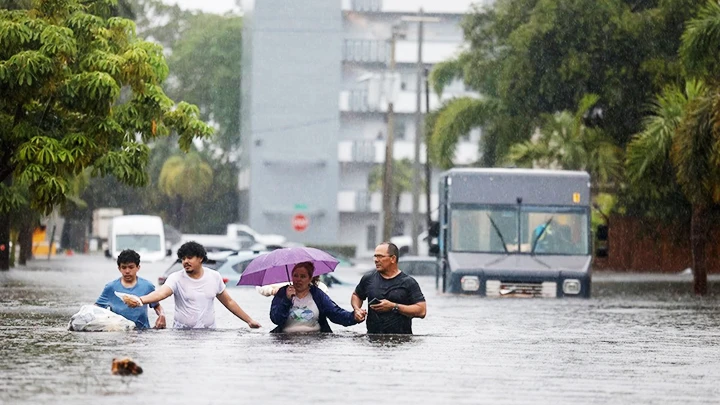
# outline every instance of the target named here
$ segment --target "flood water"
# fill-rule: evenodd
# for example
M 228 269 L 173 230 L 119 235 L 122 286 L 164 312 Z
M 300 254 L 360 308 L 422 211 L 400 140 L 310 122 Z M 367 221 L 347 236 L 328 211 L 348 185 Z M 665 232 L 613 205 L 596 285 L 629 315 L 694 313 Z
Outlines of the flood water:
M 0 273 L 0 403 L 127 404 L 154 403 L 191 404 L 258 403 L 343 403 L 591 404 L 718 404 L 720 396 L 720 280 L 711 277 L 709 297 L 694 298 L 689 277 L 676 275 L 659 276 L 594 274 L 593 298 L 585 300 L 562 299 L 489 299 L 443 295 L 436 291 L 434 278 L 418 278 L 429 305 L 427 318 L 413 321 L 414 336 L 366 336 L 364 323 L 347 328 L 332 324 L 335 334 L 319 336 L 272 336 L 269 315 L 270 298 L 259 295 L 252 287 L 231 288 L 231 296 L 264 327 L 253 331 L 216 302 L 217 331 L 158 330 L 96 333 L 69 332 L 67 326 L 70 316 L 97 298 L 105 283 L 120 276 L 112 260 L 93 256 L 75 256 L 33 261 L 30 266 Z M 341 307 L 350 308 L 349 299 L 360 272 L 341 268 L 335 274 L 351 284 L 331 287 L 329 294 Z M 138 377 L 120 377 L 109 374 L 113 357 L 132 356 L 145 370 Z M 155 283 L 169 262 L 142 264 L 139 275 Z M 173 322 L 173 299 L 164 300 L 169 325 Z M 150 311 L 151 325 L 156 316 Z

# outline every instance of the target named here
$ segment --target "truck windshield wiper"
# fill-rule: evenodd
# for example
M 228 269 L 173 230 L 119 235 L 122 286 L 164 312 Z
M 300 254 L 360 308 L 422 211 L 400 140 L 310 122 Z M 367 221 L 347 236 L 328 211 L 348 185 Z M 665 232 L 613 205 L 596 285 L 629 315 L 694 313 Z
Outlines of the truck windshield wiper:
M 490 215 L 486 214 L 490 220 L 492 225 L 499 237 L 502 243 L 503 248 L 505 253 L 509 253 L 503 236 L 497 225 Z
M 549 217 L 551 218 L 547 221 L 546 221 L 540 233 L 537 237 L 534 242 L 530 254 L 534 254 L 536 248 L 539 241 L 544 234 L 554 217 Z

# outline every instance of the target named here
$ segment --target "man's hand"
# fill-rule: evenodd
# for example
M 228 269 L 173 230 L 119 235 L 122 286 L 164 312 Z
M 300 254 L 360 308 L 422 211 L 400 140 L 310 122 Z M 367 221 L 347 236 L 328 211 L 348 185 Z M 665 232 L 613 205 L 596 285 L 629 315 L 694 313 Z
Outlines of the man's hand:
M 386 312 L 390 311 L 394 308 L 395 304 L 395 303 L 392 302 L 385 299 L 381 299 L 378 303 L 368 306 L 375 311 L 380 312 Z
M 360 308 L 354 310 L 354 317 L 355 321 L 359 323 L 364 321 L 366 318 L 367 312 L 364 310 Z
M 261 325 L 257 322 L 255 320 L 251 320 L 247 323 L 250 328 L 254 329 L 261 328 Z
M 144 305 L 139 297 L 131 294 L 124 294 L 122 297 L 123 302 L 127 305 L 132 308 L 139 307 Z
M 158 329 L 165 329 L 166 327 L 166 319 L 164 315 L 159 315 L 155 323 L 155 328 Z

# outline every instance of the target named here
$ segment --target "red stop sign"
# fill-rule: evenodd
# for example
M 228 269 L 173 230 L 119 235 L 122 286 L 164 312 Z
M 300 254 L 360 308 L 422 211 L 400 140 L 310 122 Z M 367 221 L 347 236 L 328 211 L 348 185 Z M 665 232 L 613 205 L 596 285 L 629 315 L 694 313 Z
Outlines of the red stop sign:
M 297 214 L 295 215 L 294 215 L 291 222 L 292 224 L 293 229 L 298 232 L 302 232 L 306 230 L 309 224 L 309 220 L 308 219 L 305 215 L 301 214 Z

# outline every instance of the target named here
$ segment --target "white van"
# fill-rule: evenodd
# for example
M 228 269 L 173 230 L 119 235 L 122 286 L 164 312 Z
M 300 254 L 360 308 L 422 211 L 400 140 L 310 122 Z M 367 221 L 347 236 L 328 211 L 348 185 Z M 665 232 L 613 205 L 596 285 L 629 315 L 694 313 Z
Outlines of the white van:
M 127 249 L 135 250 L 141 257 L 141 262 L 152 262 L 161 260 L 169 255 L 165 240 L 164 228 L 162 219 L 158 216 L 140 215 L 124 215 L 113 218 L 110 225 L 108 243 L 108 250 L 105 251 L 106 256 L 116 259 L 121 251 Z

